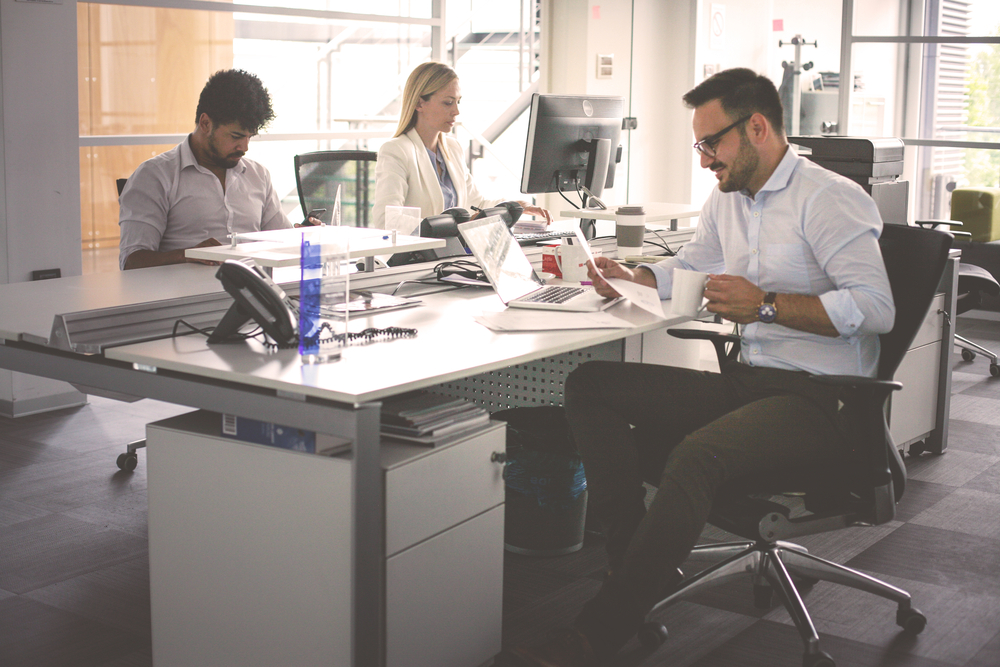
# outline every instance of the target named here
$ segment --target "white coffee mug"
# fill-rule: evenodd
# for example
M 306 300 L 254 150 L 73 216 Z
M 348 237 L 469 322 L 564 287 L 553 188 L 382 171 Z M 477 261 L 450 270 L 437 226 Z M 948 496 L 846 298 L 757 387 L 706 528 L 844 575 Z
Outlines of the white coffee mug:
M 707 273 L 676 268 L 673 271 L 673 279 L 671 303 L 671 309 L 674 314 L 694 318 L 699 317 L 703 312 L 708 300 L 704 298 L 704 292 L 708 277 Z
M 568 282 L 579 282 L 587 279 L 587 256 L 584 248 L 571 239 L 564 239 L 561 245 L 555 248 L 555 259 L 564 280 Z

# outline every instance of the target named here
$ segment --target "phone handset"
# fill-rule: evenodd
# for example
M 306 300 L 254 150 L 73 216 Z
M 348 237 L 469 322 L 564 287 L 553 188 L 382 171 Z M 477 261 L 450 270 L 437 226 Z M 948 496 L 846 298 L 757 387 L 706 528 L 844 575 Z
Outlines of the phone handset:
M 219 322 L 208 339 L 209 343 L 229 342 L 243 339 L 238 330 L 252 318 L 275 343 L 282 346 L 296 344 L 298 337 L 296 318 L 286 294 L 277 284 L 250 260 L 230 260 L 223 261 L 216 274 L 226 291 L 234 297 L 234 303 Z

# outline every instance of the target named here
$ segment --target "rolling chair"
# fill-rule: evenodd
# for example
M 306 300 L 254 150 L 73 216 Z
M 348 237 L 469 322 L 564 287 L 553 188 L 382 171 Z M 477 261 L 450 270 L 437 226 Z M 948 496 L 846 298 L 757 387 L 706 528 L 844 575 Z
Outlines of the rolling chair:
M 369 227 L 375 180 L 374 164 L 377 159 L 377 153 L 371 151 L 353 150 L 336 150 L 305 153 L 294 157 L 297 190 L 304 218 L 312 210 L 325 208 L 326 212 L 319 219 L 325 224 L 331 224 L 336 200 L 338 186 L 340 185 L 341 225 L 355 227 Z
M 832 657 L 819 648 L 819 637 L 797 588 L 824 579 L 878 595 L 898 603 L 896 622 L 907 634 L 918 635 L 926 626 L 926 618 L 912 606 L 909 593 L 860 572 L 809 554 L 804 547 L 783 540 L 861 525 L 879 525 L 892 520 L 906 481 L 905 466 L 889 434 L 884 407 L 890 392 L 902 387 L 891 379 L 926 316 L 947 261 L 952 238 L 948 232 L 898 225 L 885 225 L 880 242 L 896 307 L 896 318 L 893 330 L 880 336 L 881 355 L 876 379 L 847 376 L 814 376 L 815 381 L 848 388 L 843 397 L 846 409 L 853 410 L 858 418 L 860 439 L 853 451 L 857 452 L 838 469 L 790 469 L 769 479 L 740 479 L 722 489 L 714 504 L 708 522 L 747 541 L 696 546 L 691 558 L 724 559 L 682 582 L 673 593 L 654 606 L 649 614 L 708 588 L 751 573 L 756 606 L 768 608 L 773 591 L 777 590 L 805 645 L 803 667 L 835 667 Z M 739 336 L 692 330 L 670 330 L 678 338 L 711 340 L 721 360 L 735 360 L 740 350 Z M 666 639 L 666 629 L 648 616 L 638 635 L 641 642 L 651 649 Z M 772 499 L 783 494 L 802 497 L 804 513 Z
M 957 299 L 955 307 L 956 315 L 979 308 L 983 305 L 983 297 L 987 295 L 994 297 L 1000 296 L 1000 284 L 988 270 L 976 264 L 961 262 L 958 268 Z M 989 370 L 992 377 L 1000 377 L 1000 365 L 997 354 L 956 333 L 953 337 L 955 345 L 960 348 L 963 361 L 972 362 L 979 353 L 991 360 Z M 963 257 L 967 254 L 975 254 L 973 245 L 968 239 L 973 235 L 969 232 L 952 230 L 952 234 L 963 241 L 959 244 L 963 252 Z M 924 227 L 945 226 L 951 228 L 964 226 L 960 220 L 923 220 L 914 223 Z

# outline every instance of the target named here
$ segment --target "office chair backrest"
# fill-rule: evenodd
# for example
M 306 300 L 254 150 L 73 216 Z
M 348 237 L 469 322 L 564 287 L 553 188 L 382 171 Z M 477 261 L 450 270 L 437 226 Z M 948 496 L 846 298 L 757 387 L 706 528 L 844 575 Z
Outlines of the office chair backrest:
M 891 380 L 926 316 L 945 268 L 953 237 L 950 233 L 911 226 L 889 224 L 884 227 L 879 241 L 896 308 L 896 319 L 892 330 L 880 336 L 880 359 L 878 371 L 878 379 Z
M 332 221 L 338 184 L 341 192 L 341 225 L 368 228 L 374 188 L 374 164 L 377 159 L 377 153 L 371 151 L 353 150 L 307 152 L 294 157 L 297 188 L 304 218 L 311 210 L 326 208 L 326 213 L 319 219 L 329 225 Z

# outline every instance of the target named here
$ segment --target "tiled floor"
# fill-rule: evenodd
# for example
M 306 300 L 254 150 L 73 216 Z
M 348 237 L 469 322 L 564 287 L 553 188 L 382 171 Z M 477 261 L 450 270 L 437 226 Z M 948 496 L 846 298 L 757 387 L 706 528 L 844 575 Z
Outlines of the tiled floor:
M 126 404 L 96 398 L 86 407 L 14 420 L 0 419 L 0 666 L 149 667 L 151 660 L 144 453 L 134 473 L 119 472 L 114 461 L 129 440 L 142 437 L 145 423 L 187 410 L 149 400 Z M 966 363 L 955 353 L 949 451 L 943 456 L 908 460 L 910 482 L 894 523 L 802 540 L 810 550 L 874 574 L 910 591 L 929 620 L 927 629 L 915 639 L 902 635 L 894 622 L 894 605 L 875 597 L 822 582 L 805 596 L 827 650 L 841 667 L 995 667 L 1000 664 L 1000 379 L 990 379 L 985 360 Z M 783 609 L 755 610 L 748 582 L 723 586 L 664 610 L 660 616 L 671 632 L 668 641 L 654 654 L 645 653 L 634 640 L 616 659 L 616 666 L 672 665 L 766 667 L 801 665 L 801 643 Z M 598 541 L 572 555 L 551 559 L 536 559 L 507 554 L 505 561 L 504 644 L 520 644 L 571 620 L 582 603 L 596 592 L 605 563 Z M 1000 349 L 1000 322 L 959 319 L 960 330 L 989 347 Z

